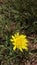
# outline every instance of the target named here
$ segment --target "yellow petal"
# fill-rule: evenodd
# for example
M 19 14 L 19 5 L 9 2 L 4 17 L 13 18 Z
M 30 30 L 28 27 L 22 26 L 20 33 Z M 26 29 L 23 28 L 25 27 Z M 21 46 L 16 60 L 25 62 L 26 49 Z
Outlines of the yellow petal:
M 28 43 L 28 40 L 27 39 L 23 40 Z
M 13 49 L 14 51 L 16 48 L 16 46 L 14 46 Z
M 23 52 L 22 48 L 19 48 L 21 52 Z
M 11 42 L 15 41 L 11 39 L 10 39 Z
M 26 35 L 22 35 L 24 34 L 20 35 L 22 38 L 26 38 Z
M 28 51 L 28 48 L 26 47 L 23 48 L 27 51 Z
M 12 38 L 14 39 L 15 38 L 12 34 Z
M 17 32 L 17 33 L 13 35 L 16 36 L 14 37 L 19 36 L 19 32 Z
M 15 34 L 19 35 L 19 32 L 18 32 Z
M 23 46 L 28 46 L 28 44 L 24 42 L 25 43 L 21 45 Z

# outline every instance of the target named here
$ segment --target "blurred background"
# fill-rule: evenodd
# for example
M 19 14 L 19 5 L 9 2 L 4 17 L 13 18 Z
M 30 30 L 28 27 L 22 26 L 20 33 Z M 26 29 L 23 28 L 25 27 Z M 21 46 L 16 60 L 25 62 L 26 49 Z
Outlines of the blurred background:
M 0 65 L 37 65 L 37 0 L 0 0 Z M 13 51 L 13 47 L 10 41 L 11 35 L 15 33 L 16 32 L 20 32 L 20 35 L 22 33 L 27 35 L 28 41 L 29 39 L 29 51 L 27 52 L 24 51 L 22 54 L 18 49 L 17 51 Z

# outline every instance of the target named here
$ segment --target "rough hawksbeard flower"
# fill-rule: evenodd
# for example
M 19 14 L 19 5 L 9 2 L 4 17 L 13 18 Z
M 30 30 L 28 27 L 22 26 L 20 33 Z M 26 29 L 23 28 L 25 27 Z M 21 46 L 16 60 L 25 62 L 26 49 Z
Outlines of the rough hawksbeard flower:
M 12 38 L 10 40 L 14 46 L 13 49 L 14 50 L 17 48 L 18 49 L 22 52 L 24 48 L 27 52 L 28 50 L 28 40 L 26 39 L 26 35 L 21 34 L 20 35 L 18 31 L 15 35 L 14 33 L 14 37 L 12 34 Z

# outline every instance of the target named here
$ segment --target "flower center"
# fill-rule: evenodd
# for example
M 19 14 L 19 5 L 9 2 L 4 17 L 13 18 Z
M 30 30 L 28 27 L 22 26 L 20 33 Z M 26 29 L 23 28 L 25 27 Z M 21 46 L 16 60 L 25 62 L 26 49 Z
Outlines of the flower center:
M 21 47 L 22 45 L 22 37 L 21 39 L 20 37 L 16 39 L 16 45 L 17 47 Z

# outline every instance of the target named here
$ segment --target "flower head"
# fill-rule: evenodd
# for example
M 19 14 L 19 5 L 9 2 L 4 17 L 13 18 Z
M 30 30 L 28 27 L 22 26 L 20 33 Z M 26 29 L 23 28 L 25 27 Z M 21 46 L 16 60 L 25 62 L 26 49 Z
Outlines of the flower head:
M 14 46 L 13 49 L 13 50 L 17 49 L 15 48 L 20 49 L 18 50 L 23 51 L 24 48 L 27 52 L 28 48 L 28 40 L 26 39 L 26 35 L 21 34 L 20 35 L 18 31 L 15 35 L 14 33 L 14 37 L 12 34 L 12 38 L 10 40 Z

